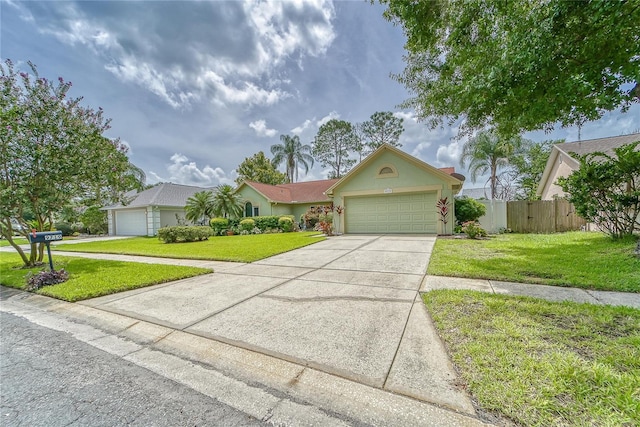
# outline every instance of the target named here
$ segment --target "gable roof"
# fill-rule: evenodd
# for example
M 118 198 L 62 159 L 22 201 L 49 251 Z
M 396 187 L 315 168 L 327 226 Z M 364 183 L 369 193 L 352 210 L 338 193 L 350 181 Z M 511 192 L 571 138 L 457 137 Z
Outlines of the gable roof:
M 136 194 L 134 193 L 133 198 L 129 204 L 125 205 L 119 204 L 107 207 L 102 209 L 131 208 L 153 206 L 182 207 L 186 206 L 187 200 L 196 193 L 212 189 L 207 188 L 169 183 L 162 183 L 153 187 Z
M 559 150 L 570 155 L 573 154 L 580 156 L 595 152 L 603 152 L 609 155 L 614 155 L 614 149 L 633 142 L 640 140 L 640 133 L 634 133 L 636 134 L 623 135 L 612 137 L 594 139 L 582 141 L 555 144 L 555 147 Z
M 437 176 L 444 181 L 449 183 L 453 186 L 460 186 L 457 188 L 462 188 L 463 182 L 449 173 L 449 168 L 438 169 L 419 159 L 406 153 L 391 145 L 387 144 L 383 144 L 361 162 L 353 168 L 345 175 L 327 190 L 327 195 L 332 195 L 334 190 L 339 186 L 343 184 L 357 174 L 360 170 L 364 168 L 376 158 L 380 156 L 383 152 L 388 151 L 392 153 L 432 174 Z
M 287 203 L 291 204 L 298 203 L 328 202 L 330 200 L 326 194 L 326 190 L 339 180 L 332 179 L 330 180 L 323 180 L 293 183 L 276 185 L 272 185 L 250 181 L 245 181 L 235 190 L 237 191 L 244 185 L 251 187 L 266 198 L 270 202 Z
M 552 148 L 551 152 L 536 191 L 536 195 L 541 195 L 544 190 L 547 186 L 548 181 L 551 177 L 553 167 L 557 161 L 560 154 L 563 154 L 567 164 L 573 169 L 579 168 L 579 163 L 576 157 L 596 152 L 602 152 L 609 155 L 614 155 L 614 149 L 633 142 L 640 140 L 640 133 L 631 134 L 573 142 L 555 144 Z

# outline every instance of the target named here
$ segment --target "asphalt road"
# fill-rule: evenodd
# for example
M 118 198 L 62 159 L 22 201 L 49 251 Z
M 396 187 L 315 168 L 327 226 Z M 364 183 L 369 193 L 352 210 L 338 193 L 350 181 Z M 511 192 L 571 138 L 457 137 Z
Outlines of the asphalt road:
M 11 314 L 0 312 L 1 339 L 0 344 L 0 425 L 7 426 L 242 426 L 266 425 L 258 420 L 200 393 L 75 339 L 68 334 L 43 327 Z

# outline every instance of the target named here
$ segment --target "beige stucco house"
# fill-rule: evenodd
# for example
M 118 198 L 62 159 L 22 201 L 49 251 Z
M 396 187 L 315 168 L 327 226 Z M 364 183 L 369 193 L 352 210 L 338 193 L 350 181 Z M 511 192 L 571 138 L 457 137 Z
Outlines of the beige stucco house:
M 640 133 L 574 142 L 564 143 L 554 145 L 551 152 L 540 182 L 538 186 L 537 193 L 543 200 L 551 200 L 558 197 L 563 197 L 566 195 L 557 183 L 557 178 L 569 176 L 575 170 L 579 169 L 579 163 L 576 157 L 596 152 L 603 152 L 609 155 L 614 155 L 614 149 L 633 142 L 640 140 Z

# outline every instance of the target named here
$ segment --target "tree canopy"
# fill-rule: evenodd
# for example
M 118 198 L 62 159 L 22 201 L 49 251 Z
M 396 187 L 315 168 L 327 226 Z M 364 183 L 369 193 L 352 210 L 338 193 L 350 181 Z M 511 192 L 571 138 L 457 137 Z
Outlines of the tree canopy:
M 490 190 L 491 198 L 494 199 L 498 197 L 498 169 L 507 167 L 513 153 L 520 149 L 523 142 L 522 138 L 518 136 L 516 137 L 505 138 L 492 131 L 484 131 L 470 139 L 464 144 L 460 163 L 463 168 L 468 164 L 472 182 L 476 181 L 479 175 L 489 173 Z
M 314 159 L 311 155 L 311 147 L 308 145 L 303 145 L 297 135 L 292 136 L 286 135 L 279 136 L 283 144 L 275 144 L 271 146 L 271 152 L 274 156 L 272 162 L 276 167 L 285 162 L 286 172 L 289 182 L 295 182 L 298 178 L 298 170 L 299 166 L 303 167 L 306 174 L 314 163 Z
M 238 176 L 235 181 L 238 185 L 247 180 L 266 184 L 275 185 L 286 183 L 288 178 L 286 174 L 280 172 L 276 169 L 271 161 L 265 156 L 264 152 L 260 151 L 251 157 L 247 157 L 238 167 L 237 170 Z
M 563 143 L 565 140 L 548 140 L 538 143 L 528 140 L 523 140 L 520 149 L 516 150 L 509 159 L 510 169 L 508 173 L 514 180 L 518 188 L 515 198 L 527 200 L 538 200 L 537 191 L 538 185 L 541 179 L 554 144 Z
M 25 235 L 34 226 L 38 232 L 50 230 L 54 223 L 55 215 L 74 200 L 80 200 L 92 205 L 117 201 L 128 190 L 141 187 L 143 183 L 139 181 L 139 169 L 132 166 L 127 157 L 127 147 L 116 140 L 106 138 L 102 135 L 109 127 L 110 120 L 104 118 L 102 109 L 94 110 L 80 104 L 82 98 L 67 98 L 71 83 L 59 78 L 56 84 L 39 76 L 35 65 L 29 63 L 32 74 L 18 73 L 9 59 L 4 64 L 0 64 L 0 90 L 2 94 L 0 101 L 0 216 L 2 234 L 13 244 L 11 218 L 18 220 L 23 226 Z M 28 258 L 18 246 L 14 246 L 27 266 L 42 260 L 42 249 L 37 253 L 33 249 Z M 24 219 L 28 212 L 34 219 L 28 226 Z
M 331 167 L 329 178 L 339 178 L 348 172 L 351 167 L 355 164 L 356 160 L 349 158 L 349 152 L 357 150 L 358 139 L 354 131 L 352 124 L 346 121 L 335 119 L 331 119 L 320 127 L 313 143 L 313 156 L 318 159 L 322 167 Z
M 374 151 L 385 143 L 397 147 L 401 146 L 399 139 L 404 130 L 403 123 L 403 119 L 398 117 L 394 116 L 392 112 L 376 112 L 366 121 L 362 123 L 361 128 L 369 154 Z
M 204 225 L 208 224 L 210 219 L 213 214 L 214 198 L 212 191 L 205 190 L 200 192 L 195 193 L 190 197 L 187 200 L 185 208 L 185 218 L 193 223 Z
M 498 1 L 492 0 L 431 1 L 379 0 L 388 7 L 384 14 L 387 19 L 402 26 L 407 37 L 404 72 L 395 76 L 414 96 L 402 105 L 413 109 L 433 127 L 462 119 L 462 133 L 492 127 L 501 135 L 515 135 L 528 130 L 551 129 L 556 122 L 569 126 L 600 118 L 605 112 L 619 108 L 625 110 L 640 99 L 640 3 L 636 1 L 607 1 L 593 0 L 571 1 Z

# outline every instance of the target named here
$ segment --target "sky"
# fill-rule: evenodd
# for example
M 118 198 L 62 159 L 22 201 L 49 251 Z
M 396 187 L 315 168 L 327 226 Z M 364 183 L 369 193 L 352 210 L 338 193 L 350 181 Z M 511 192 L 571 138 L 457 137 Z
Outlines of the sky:
M 83 105 L 96 109 L 101 106 L 112 122 L 106 137 L 119 138 L 130 147 L 129 159 L 147 173 L 147 183 L 168 182 L 206 187 L 234 183 L 237 168 L 244 159 L 262 151 L 270 158 L 270 147 L 280 142 L 280 135 L 298 135 L 303 143 L 310 145 L 320 126 L 334 117 L 354 123 L 366 121 L 376 111 L 390 111 L 404 119 L 405 130 L 400 140 L 402 150 L 436 167 L 455 166 L 457 171 L 469 176 L 458 160 L 466 138 L 458 139 L 456 126 L 431 129 L 417 119 L 413 111 L 397 107 L 411 95 L 391 75 L 402 71 L 405 38 L 402 29 L 383 19 L 384 7 L 364 0 L 342 1 L 319 0 L 299 1 L 34 1 L 0 0 L 0 58 L 11 59 L 20 71 L 28 71 L 27 60 L 36 64 L 40 77 L 72 81 L 71 97 L 83 97 Z M 640 105 L 636 104 L 625 114 L 610 111 L 599 121 L 585 124 L 581 129 L 582 140 L 630 133 L 640 129 Z M 557 128 L 552 133 L 530 132 L 523 135 L 535 141 L 551 139 L 578 140 L 578 128 Z M 300 170 L 300 180 L 325 179 L 330 171 L 317 164 L 306 174 Z M 487 177 L 480 177 L 475 184 L 468 179 L 464 188 L 482 187 Z

